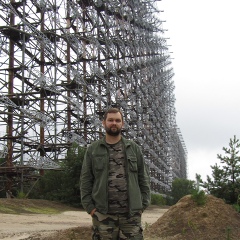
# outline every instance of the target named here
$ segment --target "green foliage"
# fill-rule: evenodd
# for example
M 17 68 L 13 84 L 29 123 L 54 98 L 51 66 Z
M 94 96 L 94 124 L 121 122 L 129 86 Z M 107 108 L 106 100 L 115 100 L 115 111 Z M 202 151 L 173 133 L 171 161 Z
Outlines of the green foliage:
M 149 228 L 150 226 L 151 225 L 147 222 L 144 223 L 144 228 L 145 230 Z
M 80 174 L 85 151 L 85 149 L 80 147 L 76 144 L 73 144 L 69 150 L 66 159 L 62 162 L 61 166 L 61 170 L 46 170 L 44 174 L 41 178 L 39 182 L 29 196 L 32 198 L 37 198 L 55 201 L 59 201 L 73 206 L 80 206 L 80 183 L 79 185 L 80 178 Z
M 175 178 L 172 184 L 171 198 L 172 196 L 171 205 L 177 203 L 183 196 L 191 194 L 194 189 L 194 181 L 192 181 L 187 179 L 183 179 Z
M 197 204 L 198 205 L 200 206 L 205 205 L 207 197 L 206 199 L 206 195 L 204 191 L 202 190 L 199 191 L 195 189 L 195 191 L 194 189 L 191 195 L 192 198 Z
M 232 205 L 235 210 L 240 213 L 240 206 L 238 204 L 234 204 Z
M 5 158 L 0 158 L 0 165 L 1 165 L 7 160 Z
M 231 228 L 227 227 L 226 231 L 227 235 L 227 240 L 231 240 L 231 236 L 230 238 L 231 232 Z
M 166 205 L 170 206 L 174 204 L 173 201 L 173 197 L 170 195 L 171 193 L 167 195 L 165 199 L 166 199 Z
M 225 199 L 227 203 L 233 204 L 237 202 L 238 195 L 240 192 L 240 158 L 239 154 L 240 144 L 238 138 L 237 140 L 235 135 L 234 138 L 230 139 L 229 148 L 223 147 L 224 153 L 225 151 L 225 156 L 218 154 L 217 157 L 220 161 L 220 165 L 216 164 L 213 166 L 211 166 L 212 170 L 212 175 L 213 179 L 207 176 L 207 181 L 203 185 L 211 194 L 219 198 Z
M 25 192 L 19 191 L 17 195 L 17 198 L 22 199 L 26 198 L 26 194 L 24 193 Z
M 202 190 L 200 190 L 200 184 L 203 182 L 200 175 L 196 174 L 196 183 L 194 189 L 192 191 L 191 196 L 194 201 L 200 206 L 205 205 L 207 198 L 205 192 Z
M 162 195 L 158 194 L 151 194 L 151 204 L 154 205 L 163 206 L 161 205 L 166 205 L 166 200 Z

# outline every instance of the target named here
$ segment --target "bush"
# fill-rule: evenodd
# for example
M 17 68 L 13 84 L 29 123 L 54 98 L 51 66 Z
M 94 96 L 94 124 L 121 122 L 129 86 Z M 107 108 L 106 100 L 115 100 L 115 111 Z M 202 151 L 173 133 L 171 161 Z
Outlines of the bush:
M 232 205 L 235 210 L 240 213 L 240 206 L 238 204 L 234 204 Z
M 17 198 L 21 199 L 25 199 L 26 198 L 26 194 L 24 192 L 20 191 L 18 191 Z
M 162 195 L 158 194 L 151 194 L 151 204 L 154 205 L 163 206 L 161 205 L 166 205 L 166 200 Z

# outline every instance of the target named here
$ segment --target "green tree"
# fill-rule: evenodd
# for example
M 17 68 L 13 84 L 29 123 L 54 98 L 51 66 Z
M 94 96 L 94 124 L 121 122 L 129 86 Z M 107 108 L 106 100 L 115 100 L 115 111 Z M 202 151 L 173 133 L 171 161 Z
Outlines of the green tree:
M 174 204 L 178 202 L 182 197 L 186 195 L 191 194 L 194 189 L 195 183 L 195 182 L 191 180 L 185 179 L 175 178 L 172 184 L 171 198 L 172 196 L 172 204 Z
M 61 163 L 61 170 L 46 170 L 44 175 L 41 178 L 37 185 L 31 193 L 29 197 L 36 198 L 58 201 L 74 206 L 80 206 L 80 184 L 79 184 L 81 168 L 82 168 L 82 162 L 84 157 L 85 149 L 81 147 L 74 143 L 68 151 L 66 159 Z
M 240 186 L 240 158 L 239 154 L 240 144 L 239 140 L 234 135 L 234 139 L 230 139 L 229 148 L 223 147 L 225 153 L 224 157 L 222 154 L 218 154 L 217 157 L 220 161 L 220 165 L 216 164 L 213 166 L 211 166 L 212 170 L 212 178 L 207 175 L 207 181 L 203 185 L 211 194 L 215 196 L 227 200 L 225 201 L 232 204 L 237 202 Z
M 201 176 L 202 175 L 196 174 L 196 183 L 193 190 L 192 191 L 191 195 L 193 200 L 199 205 L 204 205 L 206 202 L 206 196 L 205 191 L 200 189 L 200 185 L 201 186 L 203 182 Z

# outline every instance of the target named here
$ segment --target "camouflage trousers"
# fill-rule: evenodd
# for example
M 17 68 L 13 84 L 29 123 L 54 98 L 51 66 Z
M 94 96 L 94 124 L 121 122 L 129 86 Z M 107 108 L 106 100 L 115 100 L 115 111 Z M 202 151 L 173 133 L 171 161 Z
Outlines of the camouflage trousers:
M 98 212 L 95 212 L 92 218 L 93 228 L 92 236 L 92 240 L 123 240 L 127 239 L 132 240 L 143 240 L 143 230 L 141 224 L 141 213 L 137 213 L 134 215 L 129 217 L 129 215 L 127 214 L 115 214 L 117 215 L 102 214 Z

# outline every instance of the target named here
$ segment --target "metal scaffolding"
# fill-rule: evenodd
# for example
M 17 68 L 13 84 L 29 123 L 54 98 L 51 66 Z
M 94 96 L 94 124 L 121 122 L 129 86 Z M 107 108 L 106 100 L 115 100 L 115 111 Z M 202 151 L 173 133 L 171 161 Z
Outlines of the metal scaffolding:
M 84 147 L 93 141 L 103 136 L 104 132 L 101 122 L 104 111 L 111 106 L 118 107 L 123 110 L 125 122 L 124 135 L 128 138 L 134 139 L 142 148 L 146 161 L 150 168 L 151 176 L 151 187 L 153 192 L 166 193 L 170 190 L 172 178 L 187 178 L 187 151 L 179 129 L 177 128 L 176 119 L 173 73 L 170 57 L 159 10 L 155 0 L 21 0 L 0 0 L 0 126 L 0 177 L 2 190 L 10 191 L 15 183 L 33 181 L 37 178 L 36 172 L 43 173 L 44 169 L 55 169 L 59 167 L 58 163 L 65 159 L 68 148 L 75 142 Z

